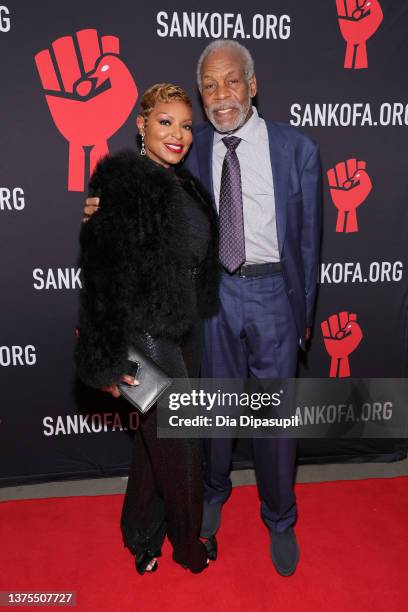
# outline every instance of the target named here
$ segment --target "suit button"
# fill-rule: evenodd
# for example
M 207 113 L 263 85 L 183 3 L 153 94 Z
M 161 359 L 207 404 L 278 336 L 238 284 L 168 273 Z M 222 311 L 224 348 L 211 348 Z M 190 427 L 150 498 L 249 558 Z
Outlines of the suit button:
M 288 295 L 289 295 L 293 294 L 294 290 L 295 289 L 291 288 L 287 291 Z

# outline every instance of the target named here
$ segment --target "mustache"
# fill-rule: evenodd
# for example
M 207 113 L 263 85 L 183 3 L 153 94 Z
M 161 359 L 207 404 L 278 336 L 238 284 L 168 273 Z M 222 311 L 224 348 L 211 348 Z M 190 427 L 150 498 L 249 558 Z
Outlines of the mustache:
M 216 112 L 221 110 L 234 109 L 241 110 L 241 106 L 235 103 L 225 103 L 221 104 L 216 104 L 208 108 L 209 112 Z

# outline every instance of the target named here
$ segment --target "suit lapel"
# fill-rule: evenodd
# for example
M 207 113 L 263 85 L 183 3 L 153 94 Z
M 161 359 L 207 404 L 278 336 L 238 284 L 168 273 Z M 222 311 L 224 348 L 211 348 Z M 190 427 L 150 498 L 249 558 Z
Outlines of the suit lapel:
M 212 158 L 213 136 L 214 132 L 212 127 L 208 124 L 196 137 L 197 153 L 199 165 L 200 179 L 202 183 L 211 195 L 214 201 L 214 195 L 212 175 Z
M 271 160 L 275 199 L 275 205 L 278 245 L 280 255 L 283 247 L 286 228 L 287 204 L 287 198 L 289 171 L 290 156 L 286 138 L 283 136 L 282 132 L 278 126 L 272 123 L 266 122 L 268 131 L 270 156 Z

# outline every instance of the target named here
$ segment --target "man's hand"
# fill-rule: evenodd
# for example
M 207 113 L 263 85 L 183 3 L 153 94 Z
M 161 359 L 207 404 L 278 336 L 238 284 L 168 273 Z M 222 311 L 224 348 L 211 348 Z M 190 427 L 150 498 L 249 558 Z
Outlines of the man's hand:
M 100 198 L 96 197 L 86 198 L 83 214 L 82 222 L 85 223 L 89 220 L 94 213 L 98 210 L 100 201 Z
M 305 334 L 305 341 L 308 341 L 310 339 L 311 335 L 311 329 L 309 326 L 307 329 L 306 327 Z
M 117 384 L 114 384 L 109 386 L 102 388 L 102 391 L 109 393 L 113 396 L 113 397 L 118 398 L 120 397 L 120 393 L 119 388 Z M 121 378 L 121 382 L 122 381 L 129 385 L 133 386 L 137 386 L 140 384 L 138 380 L 131 376 L 127 375 L 123 375 Z
M 327 175 L 331 198 L 338 211 L 336 227 L 336 232 L 358 232 L 358 227 L 356 209 L 359 206 L 365 201 L 372 189 L 372 182 L 366 170 L 366 162 L 354 158 L 350 158 L 345 161 L 337 163 L 335 167 L 328 170 Z

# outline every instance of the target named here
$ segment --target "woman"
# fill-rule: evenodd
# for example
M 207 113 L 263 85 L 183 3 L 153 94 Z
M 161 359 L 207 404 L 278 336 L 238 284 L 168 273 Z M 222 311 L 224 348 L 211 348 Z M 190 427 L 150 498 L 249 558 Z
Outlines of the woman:
M 217 219 L 210 198 L 193 176 L 180 166 L 192 143 L 192 107 L 188 96 L 180 87 L 169 84 L 156 84 L 143 94 L 137 124 L 142 144 L 140 153 L 125 151 L 100 161 L 90 181 L 90 191 L 101 198 L 98 211 L 82 228 L 80 237 L 83 286 L 81 293 L 80 334 L 76 355 L 79 376 L 87 384 L 119 396 L 117 384 L 121 379 L 132 382 L 126 374 L 128 344 L 135 344 L 148 355 L 171 377 L 198 377 L 200 360 L 201 320 L 217 311 L 218 264 L 217 259 Z M 157 570 L 157 561 L 166 532 L 173 547 L 173 560 L 197 574 L 209 564 L 206 546 L 199 539 L 202 505 L 202 459 L 200 441 L 184 439 L 157 439 L 156 407 L 140 417 L 140 427 L 135 436 L 134 448 L 121 522 L 124 543 L 135 556 L 137 570 L 141 573 Z

